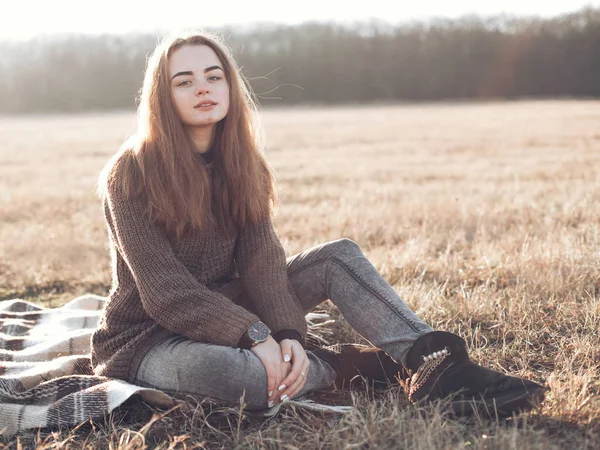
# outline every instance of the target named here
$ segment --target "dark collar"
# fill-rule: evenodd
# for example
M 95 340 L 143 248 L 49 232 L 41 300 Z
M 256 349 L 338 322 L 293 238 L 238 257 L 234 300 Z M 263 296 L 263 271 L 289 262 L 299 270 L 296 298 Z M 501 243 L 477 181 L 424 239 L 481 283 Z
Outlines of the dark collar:
M 204 161 L 207 164 L 212 163 L 214 157 L 215 151 L 214 147 L 211 147 L 209 150 L 203 153 L 198 153 Z

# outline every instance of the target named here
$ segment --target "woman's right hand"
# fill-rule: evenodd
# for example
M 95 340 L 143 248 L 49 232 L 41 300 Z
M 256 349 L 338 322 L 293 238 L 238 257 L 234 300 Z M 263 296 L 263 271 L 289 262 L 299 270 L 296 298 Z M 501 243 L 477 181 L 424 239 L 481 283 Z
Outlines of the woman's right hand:
M 281 349 L 280 345 L 276 342 L 272 336 L 269 336 L 267 340 L 256 345 L 251 348 L 251 352 L 257 356 L 265 368 L 268 381 L 268 406 L 271 407 L 280 401 L 280 389 L 281 383 L 287 376 L 291 368 L 291 363 L 283 361 Z

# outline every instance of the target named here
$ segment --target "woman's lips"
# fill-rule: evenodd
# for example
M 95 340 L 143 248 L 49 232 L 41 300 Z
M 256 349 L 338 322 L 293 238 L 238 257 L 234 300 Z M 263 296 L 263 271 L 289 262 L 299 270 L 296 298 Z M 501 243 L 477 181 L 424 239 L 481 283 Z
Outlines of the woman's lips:
M 216 102 L 208 101 L 198 102 L 194 107 L 195 109 L 208 110 L 214 108 L 217 104 Z

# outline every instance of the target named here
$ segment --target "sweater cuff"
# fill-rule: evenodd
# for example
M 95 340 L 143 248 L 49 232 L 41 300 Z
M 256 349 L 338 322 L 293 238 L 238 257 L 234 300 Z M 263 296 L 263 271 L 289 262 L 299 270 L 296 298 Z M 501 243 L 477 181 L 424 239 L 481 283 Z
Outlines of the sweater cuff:
M 280 343 L 282 340 L 287 339 L 297 340 L 302 346 L 304 349 L 305 344 L 301 334 L 297 331 L 292 329 L 284 329 L 276 332 L 272 335 L 276 342 Z

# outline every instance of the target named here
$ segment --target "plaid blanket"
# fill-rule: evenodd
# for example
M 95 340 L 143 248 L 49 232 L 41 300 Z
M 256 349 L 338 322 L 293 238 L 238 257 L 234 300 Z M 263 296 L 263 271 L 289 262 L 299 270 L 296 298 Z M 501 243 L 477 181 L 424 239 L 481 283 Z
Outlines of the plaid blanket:
M 20 300 L 7 300 L 0 303 L 0 429 L 4 435 L 11 435 L 24 429 L 64 425 L 72 426 L 90 419 L 102 419 L 133 395 L 138 394 L 148 403 L 160 406 L 172 406 L 176 401 L 161 391 L 139 387 L 119 380 L 96 376 L 92 372 L 90 357 L 90 337 L 97 323 L 106 299 L 95 295 L 86 295 L 74 299 L 62 307 L 51 309 Z
M 101 420 L 135 394 L 150 404 L 163 407 L 174 406 L 178 401 L 160 391 L 141 387 L 119 380 L 96 376 L 92 372 L 90 357 L 90 337 L 96 326 L 102 309 L 107 299 L 96 295 L 83 295 L 58 308 L 46 308 L 26 301 L 15 299 L 0 302 L 0 433 L 9 436 L 26 429 L 45 427 L 73 426 L 90 419 Z M 331 413 L 343 413 L 351 411 L 351 407 L 322 405 L 305 399 L 280 404 L 264 413 L 265 418 L 276 414 L 281 407 L 297 407 Z M 321 318 L 316 314 L 306 320 Z

